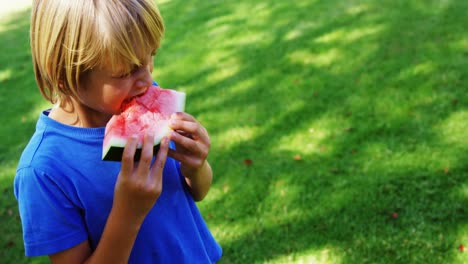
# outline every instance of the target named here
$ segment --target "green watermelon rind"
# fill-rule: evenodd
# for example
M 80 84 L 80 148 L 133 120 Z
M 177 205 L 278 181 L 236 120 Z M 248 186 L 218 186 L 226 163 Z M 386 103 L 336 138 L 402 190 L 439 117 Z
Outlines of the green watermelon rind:
M 104 157 L 103 156 L 103 160 L 108 161 L 121 161 L 123 155 L 124 147 L 120 147 L 113 145 L 108 148 L 108 149 Z M 141 156 L 141 148 L 137 148 L 134 155 L 134 161 L 139 161 Z M 153 148 L 153 153 L 157 153 L 159 150 L 159 142 L 156 146 L 155 144 Z
M 127 142 L 127 138 L 112 137 L 107 145 L 103 149 L 103 156 L 102 160 L 109 161 L 121 161 L 124 149 Z M 169 134 L 171 130 L 168 126 L 166 132 L 155 136 L 153 146 L 153 155 L 156 155 L 159 149 L 159 145 L 161 141 L 164 136 Z M 139 160 L 141 155 L 142 145 L 138 143 L 134 158 L 134 160 L 137 161 Z

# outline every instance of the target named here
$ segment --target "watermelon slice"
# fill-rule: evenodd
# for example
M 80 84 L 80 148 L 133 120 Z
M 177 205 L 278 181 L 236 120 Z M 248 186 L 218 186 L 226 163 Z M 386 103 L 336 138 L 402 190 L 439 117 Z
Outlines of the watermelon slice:
M 123 105 L 121 114 L 112 116 L 106 126 L 103 147 L 102 159 L 108 161 L 121 161 L 124 147 L 129 137 L 136 134 L 138 137 L 138 146 L 135 155 L 135 160 L 139 160 L 141 153 L 143 139 L 145 134 L 150 133 L 154 134 L 154 155 L 156 155 L 160 142 L 164 136 L 170 132 L 169 121 L 171 114 L 184 111 L 185 103 L 185 93 L 180 92 L 168 89 L 163 89 L 157 86 L 151 86 L 142 96 L 134 97 Z

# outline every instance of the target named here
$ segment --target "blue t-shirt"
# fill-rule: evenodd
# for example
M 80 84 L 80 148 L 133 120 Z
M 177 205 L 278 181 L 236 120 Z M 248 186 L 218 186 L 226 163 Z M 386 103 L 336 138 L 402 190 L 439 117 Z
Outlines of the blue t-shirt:
M 101 161 L 102 145 L 105 128 L 79 128 L 62 124 L 48 117 L 47 110 L 40 115 L 36 126 L 36 130 L 20 159 L 14 183 L 15 195 L 18 201 L 23 230 L 24 243 L 27 256 L 47 255 L 68 249 L 88 239 L 93 250 L 98 244 L 112 206 L 115 183 L 120 170 L 120 162 Z M 144 220 L 135 242 L 128 263 L 209 263 L 219 261 L 223 251 L 210 232 L 186 186 L 177 161 L 168 157 L 163 174 L 163 190 L 155 205 Z

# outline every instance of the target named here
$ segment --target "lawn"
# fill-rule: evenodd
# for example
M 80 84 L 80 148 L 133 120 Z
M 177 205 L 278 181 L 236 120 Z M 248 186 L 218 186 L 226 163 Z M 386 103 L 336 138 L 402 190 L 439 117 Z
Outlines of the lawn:
M 209 158 L 215 172 L 213 186 L 208 197 L 198 205 L 224 251 L 223 263 L 468 263 L 468 188 L 468 15 L 468 0 L 381 0 L 348 0 L 248 1 L 244 0 L 208 1 L 160 0 L 159 5 L 167 27 L 166 36 L 155 60 L 154 78 L 164 87 L 187 92 L 187 111 L 199 118 L 211 134 L 212 148 Z M 30 259 L 23 257 L 21 228 L 12 185 L 17 160 L 33 130 L 39 110 L 50 106 L 40 97 L 35 84 L 28 47 L 28 8 L 0 17 L 0 104 L 2 108 L 0 132 L 3 143 L 0 150 L 0 263 L 46 263 L 45 259 Z

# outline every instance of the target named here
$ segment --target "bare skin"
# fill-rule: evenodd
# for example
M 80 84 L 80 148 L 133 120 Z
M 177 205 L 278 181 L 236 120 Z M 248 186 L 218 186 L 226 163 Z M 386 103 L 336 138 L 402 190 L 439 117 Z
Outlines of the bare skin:
M 137 144 L 136 137 L 129 140 L 125 147 L 121 168 L 115 188 L 114 202 L 100 241 L 95 251 L 91 252 L 88 241 L 86 241 L 72 248 L 49 256 L 52 263 L 127 263 L 132 248 L 140 227 L 146 215 L 153 206 L 162 191 L 162 171 L 166 160 L 168 149 L 168 138 L 163 139 L 155 162 L 151 166 L 151 161 L 153 157 L 153 136 L 145 136 L 141 157 L 139 163 L 134 163 L 133 158 Z
M 169 156 L 181 162 L 181 171 L 184 176 L 189 187 L 190 187 L 191 193 L 195 201 L 200 201 L 205 197 L 209 190 L 212 180 L 212 170 L 207 160 L 208 153 L 210 148 L 210 140 L 206 129 L 192 116 L 186 113 L 177 113 L 172 116 L 171 123 L 171 127 L 174 131 L 170 135 L 170 139 L 176 143 L 176 150 L 169 150 Z M 179 133 L 175 131 L 183 131 L 183 133 Z
M 162 173 L 167 156 L 172 157 L 180 162 L 181 169 L 195 201 L 201 201 L 207 194 L 212 182 L 212 171 L 207 159 L 210 147 L 210 138 L 205 128 L 192 116 L 186 113 L 175 113 L 171 119 L 171 128 L 175 131 L 163 139 L 155 161 L 151 164 L 153 153 L 153 135 L 147 135 L 144 140 L 140 161 L 136 164 L 133 159 L 138 141 L 134 137 L 126 143 L 120 170 L 115 187 L 113 205 L 109 215 L 100 241 L 93 252 L 88 241 L 84 241 L 77 246 L 49 256 L 51 263 L 56 264 L 67 263 L 127 263 L 134 243 L 142 223 L 146 216 L 158 199 L 162 191 Z M 122 77 L 117 73 L 110 72 L 105 67 L 95 70 L 89 74 L 83 82 L 84 87 L 80 91 L 80 100 L 73 100 L 73 107 L 69 109 L 54 108 L 50 113 L 49 117 L 63 123 L 75 126 L 86 127 L 95 127 L 104 126 L 114 113 L 118 113 L 122 102 L 145 91 L 152 83 L 152 57 L 148 56 L 146 64 L 136 68 L 128 75 Z M 168 149 L 170 139 L 176 144 L 176 150 Z

